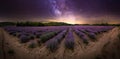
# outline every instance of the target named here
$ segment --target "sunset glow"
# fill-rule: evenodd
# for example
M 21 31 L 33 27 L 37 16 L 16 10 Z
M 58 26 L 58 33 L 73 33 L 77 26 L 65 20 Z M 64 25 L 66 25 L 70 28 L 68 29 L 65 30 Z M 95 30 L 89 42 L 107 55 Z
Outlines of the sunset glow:
M 15 0 L 10 1 L 12 0 L 8 1 L 0 2 L 1 6 L 0 9 L 0 22 L 10 21 L 10 22 L 14 21 L 15 22 L 21 21 L 22 22 L 26 21 L 43 22 L 47 22 L 51 21 L 58 22 L 63 22 L 71 24 L 95 24 L 106 23 L 104 22 L 111 24 L 120 24 L 120 10 L 119 3 L 120 5 L 119 1 L 115 0 L 94 0 L 96 1 L 92 0 L 93 1 L 89 0 L 36 0 L 34 1 L 30 0 L 26 1 L 28 0 L 13 1 Z

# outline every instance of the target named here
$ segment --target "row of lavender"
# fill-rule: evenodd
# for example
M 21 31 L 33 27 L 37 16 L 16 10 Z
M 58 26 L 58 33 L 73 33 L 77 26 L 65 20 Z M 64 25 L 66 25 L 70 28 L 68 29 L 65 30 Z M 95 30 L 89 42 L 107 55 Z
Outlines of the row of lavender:
M 74 32 L 82 39 L 85 44 L 88 44 L 89 42 L 89 38 L 93 39 L 94 40 L 95 40 L 97 35 L 104 32 L 108 31 L 114 28 L 113 26 L 52 26 L 50 27 L 5 27 L 4 29 L 10 34 L 14 36 L 18 36 L 16 37 L 20 38 L 20 42 L 25 43 L 30 41 L 31 40 L 35 40 L 33 39 L 38 38 L 38 41 L 40 44 L 45 43 L 47 48 L 51 51 L 53 51 L 57 50 L 62 40 L 64 39 L 64 43 L 66 48 L 70 49 L 74 49 L 75 41 L 74 43 L 75 37 L 74 39 L 73 32 Z
M 32 40 L 36 38 L 39 38 L 38 42 L 39 40 L 41 43 L 45 43 L 45 42 L 59 33 L 64 30 L 68 28 L 64 27 L 63 25 L 61 29 L 61 27 L 57 27 L 53 26 L 51 27 L 5 27 L 4 29 L 10 34 L 14 36 L 18 36 L 16 37 L 20 38 L 20 42 L 23 43 L 30 42 L 28 41 Z
M 54 52 L 58 47 L 58 46 L 62 40 L 65 36 L 67 32 L 67 30 L 63 30 L 63 31 L 51 39 L 46 43 L 47 47 L 49 50 Z
M 73 50 L 74 48 L 74 42 L 75 44 L 74 39 L 73 32 L 71 28 L 69 28 L 68 32 L 65 38 L 65 47 Z
M 75 26 L 74 28 L 74 32 L 82 39 L 85 44 L 86 44 L 90 43 L 88 41 L 89 38 L 93 40 L 91 41 L 95 41 L 96 39 L 96 37 L 98 34 L 106 32 L 114 28 L 114 26 L 85 26 L 87 27 L 81 26 Z

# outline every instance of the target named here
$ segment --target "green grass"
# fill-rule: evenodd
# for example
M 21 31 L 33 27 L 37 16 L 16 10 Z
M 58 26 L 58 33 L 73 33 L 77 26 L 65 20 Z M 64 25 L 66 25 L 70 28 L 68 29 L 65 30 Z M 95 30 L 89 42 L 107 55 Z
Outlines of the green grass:
M 9 49 L 8 52 L 8 54 L 12 55 L 16 53 L 15 52 L 13 49 Z
M 36 46 L 36 44 L 35 43 L 31 43 L 28 47 L 29 48 L 35 48 Z
M 40 36 L 40 40 L 43 44 L 44 43 L 48 40 L 53 37 L 58 33 L 55 32 L 51 32 Z

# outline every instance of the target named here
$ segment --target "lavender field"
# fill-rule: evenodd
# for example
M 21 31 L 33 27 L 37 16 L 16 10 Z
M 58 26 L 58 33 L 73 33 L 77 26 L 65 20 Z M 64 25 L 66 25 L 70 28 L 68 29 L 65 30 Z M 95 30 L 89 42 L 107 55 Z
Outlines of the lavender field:
M 116 44 L 113 42 L 118 42 L 117 39 L 119 39 L 119 28 L 114 26 L 54 26 L 36 27 L 23 27 L 7 26 L 9 27 L 4 27 L 0 29 L 1 31 L 1 35 L 0 35 L 3 40 L 0 42 L 3 42 L 4 47 L 0 46 L 6 50 L 4 51 L 3 51 L 5 55 L 4 55 L 6 58 L 6 56 L 12 59 L 35 59 L 33 58 L 38 59 L 40 58 L 45 59 L 75 59 L 73 58 L 80 59 L 95 59 L 99 58 L 103 59 L 105 58 L 109 58 L 109 54 L 114 53 L 111 55 L 117 54 L 113 52 L 111 52 L 112 47 L 111 49 L 111 44 L 116 45 L 116 47 L 114 46 L 112 46 L 118 49 L 119 49 L 119 44 L 116 43 Z M 112 56 L 112 58 L 120 58 L 118 57 Z M 113 40 L 116 39 L 115 41 Z M 108 55 L 106 55 L 107 53 Z M 106 50 L 107 49 L 109 50 Z
M 73 35 L 73 32 L 80 37 L 83 42 L 83 43 L 87 45 L 87 43 L 88 45 L 90 41 L 95 41 L 97 40 L 96 36 L 102 33 L 104 33 L 113 29 L 115 27 L 113 26 L 52 26 L 50 27 L 5 27 L 4 30 L 9 34 L 13 36 L 18 38 L 20 43 L 26 43 L 32 41 L 30 40 L 35 41 L 36 39 L 38 44 L 45 44 L 49 50 L 50 49 L 51 51 L 55 51 L 63 39 L 64 37 L 65 39 L 65 43 L 64 43 L 66 47 L 66 48 L 73 49 L 74 49 L 74 39 L 75 39 Z M 37 43 L 31 42 L 33 43 L 30 44 L 34 44 L 33 45 Z

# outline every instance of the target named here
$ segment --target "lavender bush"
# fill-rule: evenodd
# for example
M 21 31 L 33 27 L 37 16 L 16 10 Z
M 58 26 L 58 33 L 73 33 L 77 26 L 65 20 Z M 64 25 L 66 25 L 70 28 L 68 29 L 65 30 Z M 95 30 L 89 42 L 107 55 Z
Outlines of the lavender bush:
M 86 35 L 86 34 L 76 29 L 74 30 L 77 35 L 82 39 L 85 44 L 86 44 L 90 43 L 88 41 L 88 39 Z
M 71 29 L 70 28 L 65 39 L 65 47 L 69 49 L 74 49 L 74 37 Z
M 40 36 L 40 40 L 43 44 L 44 43 L 53 37 L 58 33 L 54 32 L 49 32 L 51 33 L 44 34 Z
M 58 48 L 58 46 L 64 37 L 66 33 L 66 30 L 63 31 L 53 38 L 49 40 L 46 44 L 48 49 L 53 52 Z

